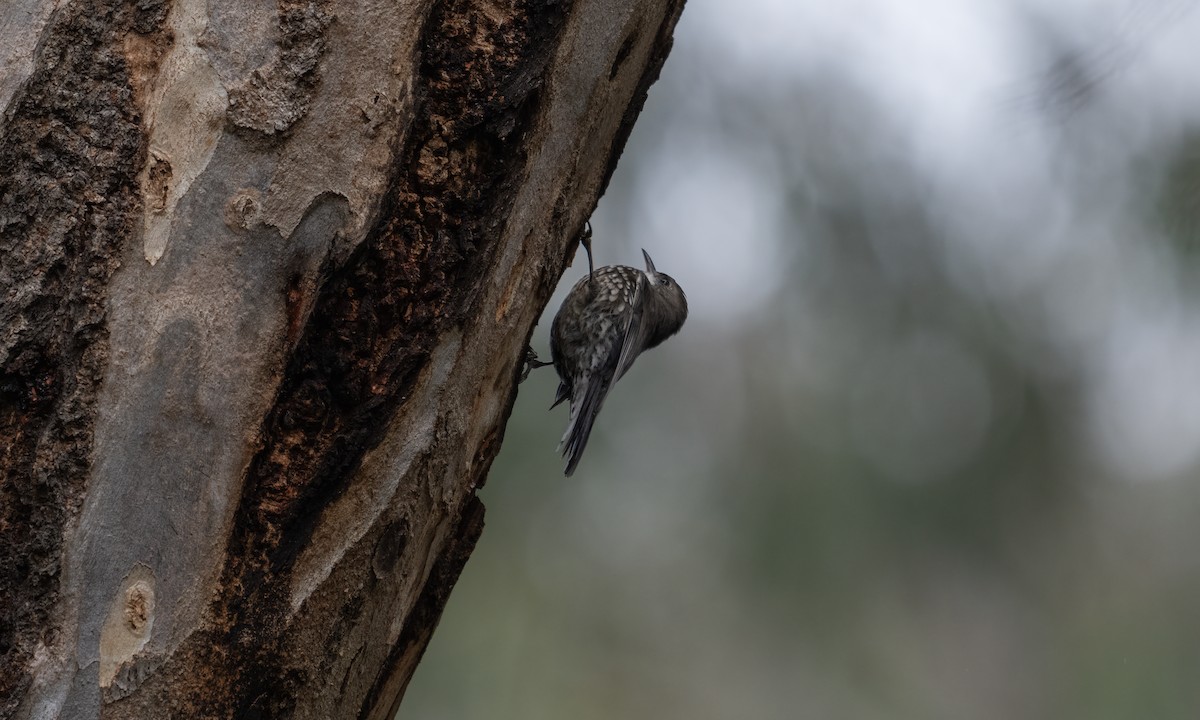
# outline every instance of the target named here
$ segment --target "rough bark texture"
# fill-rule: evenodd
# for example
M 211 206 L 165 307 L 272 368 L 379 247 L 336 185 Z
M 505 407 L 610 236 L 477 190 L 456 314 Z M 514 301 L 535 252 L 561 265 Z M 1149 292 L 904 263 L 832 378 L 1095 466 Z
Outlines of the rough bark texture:
M 476 494 L 499 448 L 523 349 L 665 58 L 683 0 L 356 0 L 277 0 L 274 6 L 230 0 L 11 0 L 0 28 L 0 718 L 391 717 L 483 524 Z

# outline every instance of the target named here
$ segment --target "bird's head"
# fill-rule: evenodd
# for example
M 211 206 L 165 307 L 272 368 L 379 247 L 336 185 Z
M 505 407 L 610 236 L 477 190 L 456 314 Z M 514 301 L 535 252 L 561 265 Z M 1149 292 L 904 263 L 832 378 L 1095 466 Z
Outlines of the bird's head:
M 655 300 L 651 306 L 657 330 L 654 345 L 679 331 L 688 315 L 687 298 L 681 287 L 671 276 L 657 271 L 649 254 L 644 249 L 642 250 L 646 265 L 645 273 L 649 283 L 649 289 Z

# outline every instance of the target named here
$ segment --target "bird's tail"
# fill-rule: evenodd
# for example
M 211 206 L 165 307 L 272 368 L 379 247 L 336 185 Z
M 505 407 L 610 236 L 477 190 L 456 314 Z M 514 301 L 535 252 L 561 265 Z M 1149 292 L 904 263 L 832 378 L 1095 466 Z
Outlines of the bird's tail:
M 607 384 L 599 377 L 575 382 L 575 392 L 570 407 L 569 422 L 565 433 L 558 447 L 567 460 L 564 472 L 567 477 L 572 475 L 581 457 L 588 440 L 593 424 L 605 397 L 605 388 Z

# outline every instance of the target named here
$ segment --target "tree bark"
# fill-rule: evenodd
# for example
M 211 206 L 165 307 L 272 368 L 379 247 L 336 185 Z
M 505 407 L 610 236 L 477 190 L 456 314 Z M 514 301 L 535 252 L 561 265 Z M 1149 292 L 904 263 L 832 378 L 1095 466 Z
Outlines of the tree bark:
M 683 0 L 278 0 L 273 6 L 235 0 L 10 0 L 0 21 L 0 646 L 0 718 L 389 718 L 397 705 L 482 526 L 483 509 L 475 494 L 500 446 L 528 336 L 564 269 L 667 52 Z

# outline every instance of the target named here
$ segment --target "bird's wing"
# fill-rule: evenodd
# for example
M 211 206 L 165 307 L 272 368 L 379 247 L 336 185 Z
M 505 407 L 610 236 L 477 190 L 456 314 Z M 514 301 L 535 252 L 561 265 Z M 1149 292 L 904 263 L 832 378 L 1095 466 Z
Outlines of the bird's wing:
M 594 422 L 612 385 L 624 374 L 645 345 L 642 306 L 642 299 L 648 290 L 646 277 L 640 276 L 630 301 L 628 315 L 622 327 L 614 328 L 612 338 L 607 342 L 597 343 L 597 350 L 606 354 L 594 364 L 596 371 L 576 379 L 573 388 L 570 417 L 567 428 L 559 447 L 567 458 L 565 474 L 571 476 L 585 448 Z
M 643 322 L 643 311 L 644 299 L 650 291 L 648 287 L 649 280 L 644 275 L 640 275 L 631 300 L 631 310 L 629 318 L 621 338 L 620 353 L 616 363 L 612 383 L 617 382 L 628 370 L 636 358 L 647 345 L 647 335 L 650 329 L 648 324 Z
M 552 409 L 564 401 L 570 398 L 570 387 L 567 383 L 560 380 L 556 393 L 555 398 L 549 409 Z

